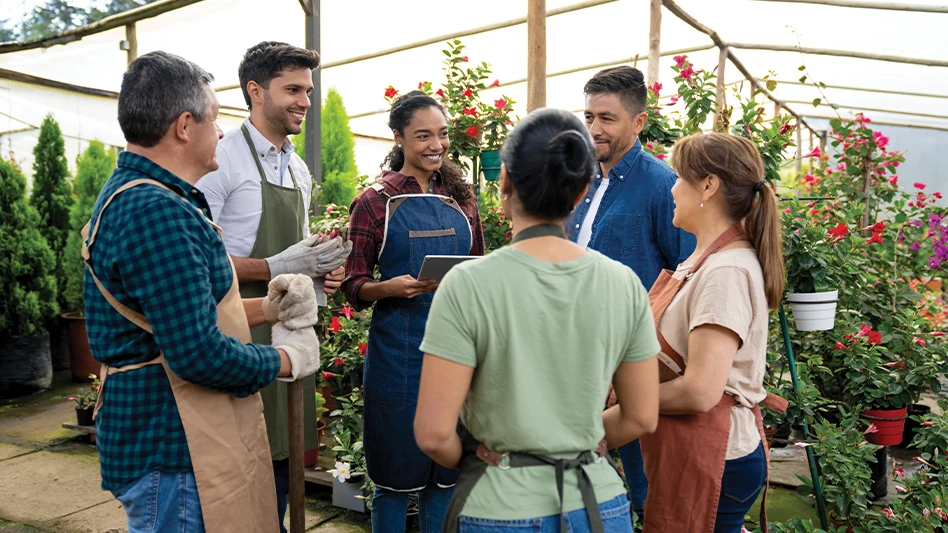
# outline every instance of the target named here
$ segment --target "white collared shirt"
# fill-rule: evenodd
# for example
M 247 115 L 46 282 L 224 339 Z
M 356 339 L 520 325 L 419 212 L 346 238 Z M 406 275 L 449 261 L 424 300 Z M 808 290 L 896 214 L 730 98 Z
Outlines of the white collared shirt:
M 223 238 L 228 254 L 239 257 L 248 257 L 254 245 L 262 211 L 260 176 L 241 128 L 228 132 L 219 142 L 216 151 L 219 169 L 204 176 L 196 185 L 206 197 L 215 222 L 223 228 Z M 244 122 L 248 129 L 255 148 L 255 153 L 269 182 L 277 185 L 281 185 L 281 168 L 291 168 L 302 193 L 304 208 L 308 214 L 312 184 L 312 180 L 306 164 L 294 151 L 293 143 L 287 138 L 279 149 L 263 136 L 247 118 Z M 286 170 L 282 175 L 283 187 L 293 187 L 290 172 Z M 309 236 L 308 224 L 304 224 L 304 235 Z

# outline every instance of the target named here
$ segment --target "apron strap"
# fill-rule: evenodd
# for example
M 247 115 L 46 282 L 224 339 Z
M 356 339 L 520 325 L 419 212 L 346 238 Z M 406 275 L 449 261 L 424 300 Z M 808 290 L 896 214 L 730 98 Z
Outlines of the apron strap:
M 108 199 L 100 210 L 95 226 L 89 232 L 89 223 L 84 227 L 81 232 L 84 242 L 88 241 L 85 248 L 91 249 L 98 231 L 104 212 L 116 196 L 122 192 L 137 186 L 144 184 L 149 184 L 157 186 L 170 192 L 175 192 L 169 187 L 162 183 L 152 179 L 136 179 L 125 184 L 115 191 Z M 87 264 L 89 260 L 89 254 L 87 249 L 83 249 L 83 257 Z
M 379 194 L 390 200 L 392 199 L 392 196 L 381 183 L 376 183 L 372 185 L 371 184 L 370 188 Z
M 245 124 L 241 124 L 241 131 L 245 139 L 251 154 L 251 156 L 257 167 L 261 180 L 266 180 L 265 172 L 257 156 L 255 147 L 252 140 L 248 129 Z M 294 186 L 295 184 L 295 177 L 294 179 Z
M 737 223 L 719 236 L 697 261 L 694 266 L 690 268 L 689 273 L 685 279 L 690 279 L 710 256 L 734 242 L 747 240 L 747 237 L 740 223 Z

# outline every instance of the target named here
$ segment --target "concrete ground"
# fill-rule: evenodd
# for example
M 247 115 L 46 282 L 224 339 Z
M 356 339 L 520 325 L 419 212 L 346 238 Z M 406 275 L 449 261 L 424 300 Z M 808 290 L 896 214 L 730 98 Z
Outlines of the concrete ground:
M 0 401 L 0 533 L 118 533 L 127 531 L 124 511 L 110 493 L 101 490 L 98 457 L 95 446 L 89 442 L 88 436 L 61 427 L 64 422 L 75 423 L 74 403 L 65 399 L 78 389 L 89 385 L 73 383 L 67 371 L 56 374 L 52 390 L 25 397 Z M 364 533 L 370 530 L 369 516 L 331 506 L 331 489 L 317 486 L 307 486 L 306 531 L 329 533 Z

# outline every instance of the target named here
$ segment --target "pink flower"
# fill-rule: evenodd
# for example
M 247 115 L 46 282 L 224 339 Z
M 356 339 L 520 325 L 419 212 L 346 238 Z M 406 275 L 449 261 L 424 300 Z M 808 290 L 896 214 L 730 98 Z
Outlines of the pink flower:
M 463 62 L 468 62 L 468 56 L 463 56 L 460 61 Z
M 679 69 L 683 68 L 684 65 L 687 59 L 687 56 L 683 55 L 678 55 L 673 58 L 676 64 L 676 65 Z
M 354 315 L 353 309 L 349 306 L 344 306 L 341 311 L 341 314 L 347 318 L 347 319 L 351 319 Z
M 802 157 L 806 158 L 810 158 L 813 157 L 820 158 L 822 154 L 818 146 L 812 150 L 812 151 Z
M 424 82 L 419 82 L 418 87 L 419 90 L 424 90 L 426 85 L 430 84 L 432 82 L 428 82 L 426 81 Z
M 790 208 L 786 208 L 784 211 L 784 213 L 789 214 L 791 214 L 791 212 Z
M 895 488 L 897 492 L 903 493 L 907 493 L 909 491 L 904 487 L 899 485 L 895 485 Z
M 915 182 L 914 185 L 914 187 L 920 190 L 924 190 L 926 188 L 926 184 L 925 184 L 921 182 Z
M 494 101 L 494 105 L 496 109 L 501 110 L 502 110 L 506 107 L 508 103 L 506 99 L 501 98 Z
M 808 443 L 800 442 L 798 442 L 794 444 L 794 446 L 800 449 L 803 449 L 809 446 L 812 446 L 812 444 Z
M 934 423 L 930 421 L 926 421 L 919 424 L 923 427 L 931 427 L 933 424 Z
M 676 104 L 679 100 L 680 99 L 680 95 L 676 94 L 671 97 L 670 102 L 665 105 L 670 106 L 672 106 Z
M 495 79 L 493 83 L 488 86 L 491 87 L 498 87 L 501 85 L 499 81 L 499 79 Z
M 888 181 L 892 186 L 896 186 L 898 181 L 898 177 L 897 175 L 893 175 Z
M 864 434 L 873 434 L 878 432 L 878 428 L 873 424 L 875 423 L 871 423 L 868 427 L 864 432 Z
M 922 513 L 924 517 L 928 517 L 931 513 L 931 512 L 928 508 L 924 508 L 926 509 L 923 509 Z
M 873 138 L 877 146 L 880 150 L 884 150 L 889 142 L 890 139 L 882 134 L 882 133 L 877 131 L 872 134 Z
M 690 64 L 688 67 L 680 71 L 678 78 L 684 80 L 690 80 L 695 73 L 693 68 Z
M 837 341 L 836 343 L 835 341 L 835 350 L 839 351 L 841 350 L 845 350 L 846 348 L 847 347 L 843 344 Z
M 658 159 L 662 160 L 666 160 L 667 159 L 667 155 L 665 154 L 657 154 L 654 156 Z
M 898 478 L 904 478 L 905 474 L 903 469 L 901 468 L 894 468 L 893 471 L 895 477 Z
M 657 96 L 658 96 L 663 87 L 662 83 L 656 82 L 649 86 L 649 90 L 650 90 Z
M 338 375 L 332 372 L 325 371 L 321 373 L 321 379 L 325 381 L 329 379 L 337 376 Z
M 935 507 L 935 512 L 944 522 L 944 520 L 948 520 L 948 514 L 944 513 L 940 507 L 936 508 Z
M 326 215 L 330 215 L 332 211 L 332 207 L 330 206 L 326 208 L 326 212 L 325 213 Z
M 888 508 L 884 508 L 881 512 L 888 518 L 890 519 L 894 519 L 894 514 L 892 510 Z
M 931 195 L 938 199 L 942 199 L 942 194 L 939 192 L 935 192 Z
M 914 337 L 916 338 L 913 338 L 913 342 L 921 346 L 924 346 L 928 343 L 923 339 L 918 337 Z

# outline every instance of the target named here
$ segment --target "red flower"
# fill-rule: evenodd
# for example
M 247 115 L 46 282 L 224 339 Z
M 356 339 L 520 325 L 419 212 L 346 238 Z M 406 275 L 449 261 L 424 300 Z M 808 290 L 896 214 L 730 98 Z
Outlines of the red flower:
M 477 127 L 475 126 L 470 126 L 466 131 L 469 137 L 474 138 L 475 138 L 479 135 L 479 131 Z
M 893 175 L 888 181 L 893 186 L 897 186 L 898 178 L 898 176 L 897 175 Z
M 919 337 L 915 337 L 914 339 L 913 337 L 913 342 L 921 346 L 926 346 L 927 342 L 923 339 Z
M 654 156 L 658 159 L 662 160 L 666 160 L 668 156 L 665 154 L 657 154 Z
M 822 155 L 820 150 L 818 146 L 812 150 L 812 151 L 802 157 L 807 158 L 815 157 L 818 158 Z
M 665 105 L 670 106 L 671 106 L 675 105 L 680 98 L 680 94 L 676 94 L 671 97 L 671 98 L 668 104 Z
M 866 336 L 872 331 L 870 327 L 867 324 L 863 323 L 859 332 L 856 336 Z
M 321 373 L 321 377 L 323 381 L 325 381 L 329 379 L 337 376 L 338 375 L 332 372 L 325 371 Z
M 678 55 L 680 56 L 674 56 L 674 60 L 676 64 L 676 65 L 679 69 L 683 68 L 684 64 L 687 60 L 687 56 L 683 55 Z
M 879 233 L 883 232 L 886 228 L 886 226 L 885 221 L 879 221 L 868 228 L 874 232 L 878 232 Z
M 460 61 L 461 62 L 468 62 L 468 56 L 463 56 Z
M 890 519 L 894 519 L 896 517 L 895 516 L 892 510 L 888 508 L 884 508 L 881 512 L 888 518 Z
M 661 83 L 655 82 L 649 88 L 656 96 L 659 95 L 660 91 L 662 90 L 663 86 Z
M 442 99 L 446 99 L 446 95 L 443 90 L 444 89 L 439 89 L 435 94 L 439 96 Z
M 464 108 L 462 112 L 466 115 L 477 117 L 477 111 L 475 107 L 470 107 L 472 108 Z
M 920 426 L 925 427 L 931 427 L 933 424 L 933 422 L 929 421 L 925 421 L 920 424 Z
M 915 182 L 914 185 L 914 187 L 920 190 L 924 190 L 926 188 L 926 184 L 925 184 L 921 182 Z
M 688 67 L 680 71 L 678 78 L 684 80 L 689 80 L 695 73 L 693 68 L 690 64 Z
M 491 87 L 498 87 L 501 85 L 499 81 L 499 79 L 495 79 L 493 83 L 488 86 Z
M 779 131 L 779 135 L 783 135 L 787 133 L 792 131 L 794 128 L 794 126 L 788 122 L 783 125 Z
M 844 238 L 850 234 L 850 233 L 846 224 L 841 222 L 836 226 L 838 227 L 828 230 L 829 235 L 833 237 L 838 240 Z
M 340 357 L 337 357 L 331 360 L 335 366 L 340 366 L 344 364 L 345 363 L 344 359 Z
M 897 467 L 893 469 L 894 476 L 897 478 L 903 478 L 905 475 L 904 470 L 901 468 Z
M 344 306 L 341 311 L 341 314 L 347 318 L 347 319 L 351 319 L 354 315 L 354 313 L 353 309 L 349 306 Z
M 339 320 L 339 317 L 333 317 L 330 324 L 329 329 L 331 331 L 334 333 L 337 333 L 342 330 L 342 326 Z
M 363 358 L 364 356 L 365 358 L 367 351 L 367 344 L 365 343 L 358 343 L 357 346 Z
M 883 242 L 882 237 L 882 233 L 880 232 L 874 232 L 871 236 L 867 241 L 867 244 L 871 244 L 875 243 L 882 244 Z
M 419 90 L 424 90 L 424 89 L 426 85 L 430 85 L 431 82 L 430 82 L 424 81 L 426 82 L 419 82 L 418 87 Z
M 939 192 L 935 192 L 931 195 L 938 199 L 942 199 L 942 194 Z
M 385 97 L 388 98 L 392 98 L 396 96 L 398 92 L 394 87 L 390 86 L 385 90 Z
M 835 341 L 835 350 L 845 350 L 846 348 L 847 347 L 843 344 L 837 341 L 836 343 Z
M 934 337 L 940 337 L 945 335 L 945 333 L 943 332 L 931 332 L 930 335 Z
M 504 110 L 508 103 L 506 99 L 501 98 L 494 101 L 494 106 L 499 110 Z
M 468 88 L 462 94 L 463 97 L 471 97 L 473 96 L 473 92 L 472 89 Z

